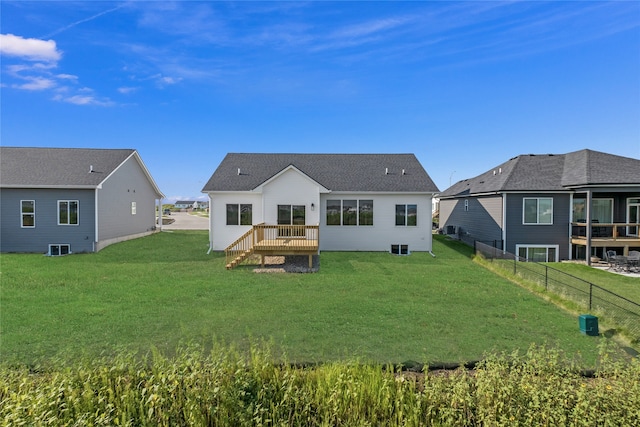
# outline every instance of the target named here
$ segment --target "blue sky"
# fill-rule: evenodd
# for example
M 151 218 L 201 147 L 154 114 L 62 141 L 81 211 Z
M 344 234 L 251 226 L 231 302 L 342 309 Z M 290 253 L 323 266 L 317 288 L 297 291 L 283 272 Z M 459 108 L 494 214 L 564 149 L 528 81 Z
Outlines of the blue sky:
M 461 179 L 473 177 L 519 154 L 563 153 L 587 148 L 640 159 L 640 2 L 543 2 L 315 2 L 1 1 L 1 142 L 3 146 L 136 148 L 167 199 L 194 199 L 202 196 L 201 189 L 227 152 L 415 153 L 440 190 Z

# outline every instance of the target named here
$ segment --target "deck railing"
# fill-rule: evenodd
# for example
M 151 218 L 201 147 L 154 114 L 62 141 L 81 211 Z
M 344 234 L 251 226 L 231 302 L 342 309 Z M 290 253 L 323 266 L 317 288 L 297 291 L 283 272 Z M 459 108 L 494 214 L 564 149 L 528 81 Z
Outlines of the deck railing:
M 638 233 L 640 229 L 640 223 L 606 223 L 592 222 L 591 227 L 591 238 L 607 238 L 615 240 L 619 238 L 638 238 Z M 572 237 L 577 238 L 586 238 L 587 223 L 583 222 L 572 222 Z
M 255 225 L 225 249 L 226 262 L 227 268 L 232 268 L 252 254 L 256 248 L 268 249 L 272 251 L 282 250 L 286 247 L 287 251 L 308 251 L 313 247 L 317 250 L 319 242 L 319 225 L 268 225 L 263 223 Z M 286 240 L 287 244 L 283 246 L 270 244 L 264 245 L 268 242 L 277 242 L 284 243 Z
M 275 240 L 285 238 L 310 240 L 313 241 L 317 241 L 319 237 L 319 225 L 274 225 L 260 224 L 253 227 L 256 234 L 256 243 L 266 240 Z
M 255 243 L 254 229 L 252 228 L 245 233 L 225 249 L 225 262 L 228 267 L 231 263 L 231 262 L 239 257 L 244 254 L 250 253 Z

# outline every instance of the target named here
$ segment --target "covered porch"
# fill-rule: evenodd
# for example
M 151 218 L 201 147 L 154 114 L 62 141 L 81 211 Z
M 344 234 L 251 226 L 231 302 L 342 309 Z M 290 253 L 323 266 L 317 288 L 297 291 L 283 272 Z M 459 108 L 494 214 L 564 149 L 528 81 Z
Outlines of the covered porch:
M 312 265 L 313 255 L 319 254 L 319 225 L 274 225 L 260 224 L 251 226 L 253 227 L 225 249 L 226 261 L 226 269 L 234 268 L 252 255 L 261 255 L 261 266 L 264 267 L 265 261 L 265 256 L 282 255 L 307 255 L 310 269 Z
M 585 259 L 589 265 L 592 257 L 606 258 L 606 251 L 611 250 L 616 251 L 618 255 L 627 255 L 630 250 L 637 250 L 640 246 L 640 194 L 637 189 L 632 186 L 623 185 L 619 187 L 610 187 L 592 188 L 575 193 L 572 198 L 572 221 L 570 225 L 570 241 L 572 249 L 572 259 Z
M 619 255 L 627 256 L 629 251 L 640 248 L 640 237 L 637 232 L 640 228 L 640 223 L 605 223 L 593 222 L 589 231 L 586 222 L 575 222 L 571 224 L 572 228 L 571 244 L 580 246 L 585 248 L 585 255 L 587 247 L 601 249 L 602 255 L 608 250 L 616 250 Z M 599 253 L 594 255 L 600 255 Z

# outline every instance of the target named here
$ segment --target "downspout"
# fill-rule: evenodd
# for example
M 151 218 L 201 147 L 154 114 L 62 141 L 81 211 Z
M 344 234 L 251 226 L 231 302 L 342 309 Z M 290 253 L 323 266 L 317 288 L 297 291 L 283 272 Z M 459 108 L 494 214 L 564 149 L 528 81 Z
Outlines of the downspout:
M 591 189 L 587 190 L 586 211 L 586 229 L 585 233 L 586 239 L 586 254 L 585 254 L 587 265 L 591 267 L 591 236 L 592 238 L 591 214 L 592 194 Z
M 93 246 L 93 252 L 96 252 L 97 246 L 99 239 L 99 201 L 98 203 L 99 192 L 98 194 L 99 189 L 97 186 L 94 192 L 94 211 L 95 209 L 94 218 L 95 223 L 94 226 L 95 229 L 94 234 L 94 240 L 92 244 Z

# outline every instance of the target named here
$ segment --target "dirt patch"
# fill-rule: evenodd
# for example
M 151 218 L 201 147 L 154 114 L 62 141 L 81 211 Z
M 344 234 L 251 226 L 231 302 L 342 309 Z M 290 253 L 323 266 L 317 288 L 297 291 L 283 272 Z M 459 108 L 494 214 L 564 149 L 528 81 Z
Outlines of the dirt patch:
M 293 255 L 291 256 L 265 256 L 265 267 L 263 268 L 259 265 L 254 270 L 255 273 L 313 273 L 319 271 L 319 255 L 312 255 L 312 267 L 309 269 L 308 260 L 308 256 L 304 255 Z

